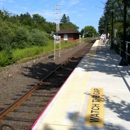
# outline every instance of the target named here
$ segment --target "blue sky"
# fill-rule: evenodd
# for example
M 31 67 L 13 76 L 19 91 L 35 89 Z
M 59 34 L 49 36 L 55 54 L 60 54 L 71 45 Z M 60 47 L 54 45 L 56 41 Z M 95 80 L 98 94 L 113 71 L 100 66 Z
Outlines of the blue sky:
M 42 16 L 49 22 L 56 22 L 55 5 L 60 5 L 58 6 L 59 12 L 58 10 L 59 16 L 60 19 L 63 15 L 64 14 L 66 14 L 66 16 L 69 16 L 71 22 L 78 26 L 80 31 L 86 26 L 93 26 L 97 31 L 98 29 L 98 23 L 100 18 L 103 14 L 103 11 L 104 5 L 107 0 L 0 0 L 0 10 L 6 9 L 9 13 L 15 14 L 19 14 L 17 15 L 23 14 L 27 12 L 31 15 L 37 13 Z

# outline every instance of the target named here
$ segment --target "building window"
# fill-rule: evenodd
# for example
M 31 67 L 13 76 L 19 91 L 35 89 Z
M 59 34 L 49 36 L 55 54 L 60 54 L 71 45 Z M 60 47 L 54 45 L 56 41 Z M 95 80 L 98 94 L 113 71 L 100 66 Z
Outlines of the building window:
M 64 34 L 64 40 L 68 40 L 68 35 L 66 34 Z

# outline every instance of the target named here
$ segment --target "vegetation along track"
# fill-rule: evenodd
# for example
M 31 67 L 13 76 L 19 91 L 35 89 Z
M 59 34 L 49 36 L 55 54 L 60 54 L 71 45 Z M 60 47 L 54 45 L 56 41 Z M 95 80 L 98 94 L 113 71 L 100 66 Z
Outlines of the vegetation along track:
M 45 109 L 48 104 L 57 92 L 62 85 L 73 70 L 77 65 L 84 55 L 89 52 L 90 49 L 93 44 L 92 43 L 88 43 L 84 48 L 79 51 L 74 55 L 59 66 L 52 72 L 41 80 L 41 82 L 39 83 L 30 90 L 26 92 L 24 90 L 24 96 L 22 95 L 16 95 L 18 96 L 22 96 L 18 99 L 13 98 L 15 102 L 12 104 L 6 104 L 7 106 L 0 114 L 0 130 L 24 130 L 28 130 L 38 116 L 41 112 L 41 111 Z

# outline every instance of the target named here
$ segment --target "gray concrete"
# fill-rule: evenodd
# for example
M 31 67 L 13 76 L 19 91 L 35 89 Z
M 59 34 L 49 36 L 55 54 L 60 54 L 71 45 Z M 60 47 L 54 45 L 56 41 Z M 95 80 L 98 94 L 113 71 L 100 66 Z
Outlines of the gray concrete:
M 94 44 L 89 53 L 84 56 L 81 61 L 67 80 L 62 86 L 60 90 L 55 97 L 51 102 L 45 111 L 42 112 L 39 119 L 31 130 L 130 130 L 130 66 L 119 66 L 119 64 L 121 57 L 114 52 L 116 51 L 110 50 L 110 46 L 107 46 L 100 41 L 97 40 Z M 89 98 L 92 96 L 90 93 L 91 88 L 103 88 L 103 99 L 102 99 L 104 106 L 102 105 L 104 109 L 103 112 L 100 106 L 99 116 L 101 112 L 104 113 L 104 126 L 102 127 L 88 126 L 88 123 L 86 126 L 85 119 L 89 117 L 87 117 L 88 106 L 91 106 Z M 99 120 L 103 120 L 102 116 Z M 91 113 L 91 109 L 90 111 L 89 116 Z M 102 97 L 102 95 L 99 96 Z
M 104 94 L 104 122 L 105 126 L 103 128 L 95 127 L 89 127 L 83 126 L 85 127 L 80 128 L 80 130 L 88 130 L 86 129 L 93 130 L 130 130 L 130 66 L 119 66 L 119 61 L 120 63 L 121 57 L 117 54 L 116 54 L 114 50 L 110 50 L 109 46 L 100 42 L 96 55 L 97 56 L 91 56 L 86 55 L 86 61 L 84 60 L 82 61 L 84 65 L 84 68 L 86 65 L 86 71 L 87 71 L 91 72 L 89 82 L 86 93 L 89 94 L 90 90 L 92 87 L 96 87 L 103 88 Z M 88 96 L 86 96 L 86 100 L 88 100 Z

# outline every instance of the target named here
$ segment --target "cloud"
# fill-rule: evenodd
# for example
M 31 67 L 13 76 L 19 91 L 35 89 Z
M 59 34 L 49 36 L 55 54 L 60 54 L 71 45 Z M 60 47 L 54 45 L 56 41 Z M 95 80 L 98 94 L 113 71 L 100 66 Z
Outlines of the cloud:
M 7 0 L 0 0 L 0 3 L 5 1 Z
M 60 3 L 57 4 L 61 5 L 66 5 L 66 1 L 65 0 L 61 0 Z
M 8 2 L 13 3 L 14 3 L 14 0 L 8 0 Z
M 76 5 L 80 3 L 80 0 L 72 0 L 68 1 L 64 0 L 61 0 L 59 4 L 59 5 L 66 6 L 64 7 L 69 6 L 69 7 L 72 6 Z
M 69 2 L 69 6 L 71 6 L 76 5 L 80 3 L 80 0 L 70 0 Z
M 23 6 L 19 6 L 15 5 L 14 7 L 13 5 L 14 9 L 16 9 L 26 11 L 28 10 L 28 7 Z M 15 10 L 15 12 L 16 12 L 16 11 Z
M 80 10 L 86 11 L 88 9 L 84 7 L 85 8 L 82 7 L 77 8 Z
M 45 18 L 47 21 L 51 21 L 56 22 L 56 19 L 55 12 L 50 10 L 38 10 L 40 11 L 36 11 L 30 12 L 31 15 L 36 14 L 38 14 Z
M 0 0 L 0 6 L 4 6 L 3 5 L 5 1 L 6 0 Z
M 42 11 L 43 16 L 47 18 L 48 17 L 53 17 L 53 19 L 55 15 L 53 11 L 47 10 L 43 10 L 45 11 Z
M 0 0 L 0 5 L 1 7 L 4 6 L 5 3 L 14 3 L 14 0 Z

